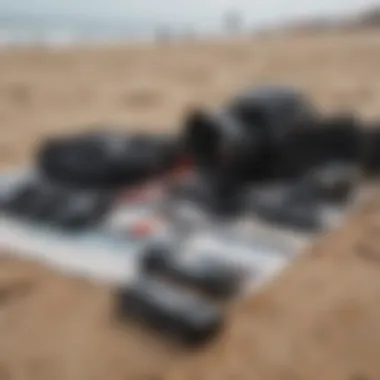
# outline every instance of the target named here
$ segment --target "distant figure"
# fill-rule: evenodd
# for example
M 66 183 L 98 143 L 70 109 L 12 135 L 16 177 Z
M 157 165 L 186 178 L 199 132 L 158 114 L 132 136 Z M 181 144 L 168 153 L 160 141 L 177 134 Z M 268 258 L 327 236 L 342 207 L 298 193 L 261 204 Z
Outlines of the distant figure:
M 240 11 L 236 10 L 229 10 L 224 16 L 224 27 L 227 33 L 230 34 L 237 34 L 243 31 L 243 17 Z
M 156 42 L 163 43 L 167 43 L 173 40 L 173 34 L 168 26 L 164 25 L 159 25 L 155 30 L 155 38 Z
M 189 26 L 183 31 L 182 35 L 182 39 L 186 41 L 193 41 L 197 39 L 197 35 L 196 31 L 193 27 Z
M 363 13 L 359 19 L 359 22 L 362 26 L 367 27 L 375 27 L 380 26 L 380 7 L 377 7 Z

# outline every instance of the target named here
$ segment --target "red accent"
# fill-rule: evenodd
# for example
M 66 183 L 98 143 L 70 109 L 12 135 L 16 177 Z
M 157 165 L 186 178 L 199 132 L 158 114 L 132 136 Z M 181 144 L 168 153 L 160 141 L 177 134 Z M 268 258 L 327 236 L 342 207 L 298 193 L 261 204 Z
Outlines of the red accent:
M 192 173 L 194 168 L 192 159 L 187 156 L 183 156 L 178 161 L 176 165 L 169 171 L 162 176 L 157 178 L 152 178 L 139 185 L 122 190 L 119 198 L 121 202 L 144 202 L 151 201 L 155 199 L 159 199 L 167 186 L 189 176 Z
M 154 231 L 155 227 L 155 222 L 151 220 L 144 220 L 134 224 L 131 228 L 131 234 L 134 238 L 138 238 L 139 239 L 148 237 L 152 235 Z
M 192 158 L 188 156 L 182 156 L 174 167 L 167 175 L 168 179 L 172 179 L 177 180 L 187 176 L 194 170 L 194 167 Z

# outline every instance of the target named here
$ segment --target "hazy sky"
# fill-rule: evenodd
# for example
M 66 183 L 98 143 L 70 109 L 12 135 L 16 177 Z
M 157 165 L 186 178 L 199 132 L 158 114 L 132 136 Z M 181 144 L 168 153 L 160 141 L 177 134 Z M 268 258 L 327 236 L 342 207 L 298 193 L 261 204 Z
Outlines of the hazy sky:
M 0 14 L 6 11 L 19 12 L 47 13 L 94 16 L 98 17 L 136 19 L 144 19 L 159 22 L 197 22 L 201 24 L 218 21 L 222 13 L 229 9 L 238 9 L 242 11 L 248 23 L 270 23 L 314 14 L 319 15 L 345 13 L 366 8 L 372 5 L 380 5 L 380 0 L 0 0 Z

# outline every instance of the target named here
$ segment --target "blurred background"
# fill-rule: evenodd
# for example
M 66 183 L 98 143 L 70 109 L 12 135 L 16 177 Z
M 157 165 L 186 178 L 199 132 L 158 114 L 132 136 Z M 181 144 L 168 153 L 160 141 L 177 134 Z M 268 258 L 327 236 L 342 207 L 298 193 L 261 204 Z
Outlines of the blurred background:
M 194 105 L 210 106 L 218 104 L 249 85 L 261 83 L 285 83 L 297 86 L 311 94 L 321 107 L 328 109 L 352 108 L 367 116 L 379 116 L 377 102 L 380 95 L 380 85 L 376 78 L 380 64 L 380 5 L 374 0 L 325 0 L 316 2 L 312 0 L 265 1 L 233 0 L 187 1 L 161 0 L 142 1 L 94 0 L 90 1 L 0 0 L 0 167 L 17 164 L 29 159 L 37 142 L 46 135 L 73 131 L 98 123 L 107 126 L 112 124 L 135 129 L 176 129 L 184 112 Z

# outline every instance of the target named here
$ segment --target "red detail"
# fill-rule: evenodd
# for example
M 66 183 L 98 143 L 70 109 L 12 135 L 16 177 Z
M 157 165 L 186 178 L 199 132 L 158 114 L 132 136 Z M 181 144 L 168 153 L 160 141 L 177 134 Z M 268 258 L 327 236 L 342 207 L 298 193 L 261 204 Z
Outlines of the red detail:
M 154 232 L 156 225 L 157 224 L 153 221 L 149 220 L 144 220 L 134 224 L 131 228 L 131 235 L 135 238 L 142 239 L 140 238 L 145 238 L 151 236 Z
M 144 182 L 141 184 L 133 187 L 127 188 L 121 192 L 120 197 L 121 202 L 130 202 L 134 203 L 154 201 L 162 197 L 166 187 L 189 176 L 193 171 L 193 163 L 191 158 L 187 156 L 183 156 L 178 161 L 174 168 L 158 178 L 153 178 Z

